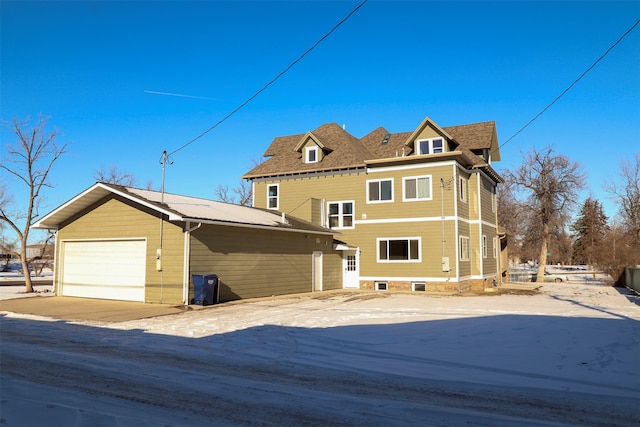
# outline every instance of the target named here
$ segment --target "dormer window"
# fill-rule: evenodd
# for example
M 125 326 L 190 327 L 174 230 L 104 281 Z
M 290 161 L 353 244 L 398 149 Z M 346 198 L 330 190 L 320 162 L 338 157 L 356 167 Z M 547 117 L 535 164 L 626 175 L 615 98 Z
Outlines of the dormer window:
M 305 158 L 305 162 L 308 163 L 314 163 L 318 162 L 318 147 L 316 146 L 310 146 L 312 147 L 307 147 L 305 150 L 306 155 Z
M 444 139 L 440 137 L 436 138 L 433 138 L 415 141 L 418 147 L 418 152 L 417 154 L 421 155 L 425 154 L 429 154 L 444 153 Z

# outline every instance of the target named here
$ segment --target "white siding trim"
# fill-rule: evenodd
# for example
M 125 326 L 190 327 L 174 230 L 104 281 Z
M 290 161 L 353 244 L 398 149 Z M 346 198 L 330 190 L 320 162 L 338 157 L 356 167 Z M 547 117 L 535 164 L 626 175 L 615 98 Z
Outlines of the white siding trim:
M 452 281 L 445 276 L 441 277 L 415 277 L 411 276 L 407 277 L 385 276 L 360 276 L 360 281 L 387 281 L 385 282 L 394 281 L 401 281 L 424 282 L 449 282 Z
M 450 161 L 446 161 L 434 163 L 420 163 L 408 165 L 398 166 L 390 166 L 377 168 L 367 167 L 366 174 L 379 173 L 388 173 L 390 172 L 407 170 L 440 167 L 452 165 L 456 165 L 459 164 L 455 161 L 448 160 Z

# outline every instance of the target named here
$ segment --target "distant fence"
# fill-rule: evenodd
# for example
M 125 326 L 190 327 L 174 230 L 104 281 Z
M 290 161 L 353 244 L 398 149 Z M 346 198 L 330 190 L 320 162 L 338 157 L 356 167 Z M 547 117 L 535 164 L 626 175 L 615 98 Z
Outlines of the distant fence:
M 626 286 L 635 290 L 636 292 L 640 292 L 640 267 L 625 267 L 625 282 Z

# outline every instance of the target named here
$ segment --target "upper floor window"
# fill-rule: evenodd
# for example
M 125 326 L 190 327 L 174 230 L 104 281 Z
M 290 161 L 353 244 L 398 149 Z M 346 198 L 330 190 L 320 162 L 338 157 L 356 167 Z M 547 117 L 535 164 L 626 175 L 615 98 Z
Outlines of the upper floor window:
M 316 146 L 310 146 L 312 147 L 307 147 L 305 150 L 306 155 L 305 158 L 305 162 L 308 163 L 314 163 L 318 162 L 318 147 Z
M 367 181 L 367 202 L 386 202 L 393 201 L 393 179 L 385 179 L 383 180 L 375 180 Z
M 407 177 L 403 178 L 404 183 L 403 190 L 404 190 L 403 197 L 403 201 L 428 200 L 432 200 L 431 183 L 431 176 L 421 176 L 419 177 Z
M 421 140 L 417 141 L 418 147 L 418 154 L 429 154 L 444 153 L 444 139 L 439 137 L 437 138 L 433 138 Z
M 460 201 L 467 202 L 468 195 L 467 186 L 467 179 L 463 177 L 459 177 L 458 184 L 458 194 Z
M 491 196 L 491 202 L 492 212 L 495 212 L 496 210 L 497 202 L 496 187 L 494 186 L 492 187 Z
M 378 238 L 378 262 L 411 262 L 420 261 L 420 238 L 406 238 L 392 239 Z
M 279 185 L 277 184 L 271 184 L 273 185 L 268 185 L 267 190 L 267 207 L 270 209 L 278 209 L 279 205 Z
M 341 201 L 339 202 L 328 202 L 329 226 L 331 228 L 354 228 L 354 201 Z

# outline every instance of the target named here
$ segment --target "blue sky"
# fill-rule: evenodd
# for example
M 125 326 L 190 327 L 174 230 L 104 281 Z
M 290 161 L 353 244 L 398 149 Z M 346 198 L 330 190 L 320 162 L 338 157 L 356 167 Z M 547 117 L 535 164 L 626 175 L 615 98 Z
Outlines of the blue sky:
M 49 211 L 93 184 L 96 170 L 113 165 L 134 175 L 140 188 L 150 181 L 160 188 L 162 151 L 172 152 L 216 123 L 289 65 L 356 6 L 361 1 L 155 1 L 1 1 L 1 117 L 5 120 L 44 113 L 62 134 L 57 141 L 73 143 L 55 166 L 44 210 Z M 506 141 L 577 78 L 640 18 L 640 1 L 499 2 L 369 1 L 338 29 L 280 79 L 223 124 L 172 156 L 173 164 L 166 167 L 165 191 L 213 199 L 218 184 L 235 186 L 276 136 L 304 133 L 330 121 L 345 125 L 348 131 L 359 138 L 381 125 L 392 132 L 413 131 L 427 115 L 441 126 L 496 120 L 500 143 Z M 601 188 L 603 180 L 614 177 L 620 161 L 640 150 L 640 25 L 537 121 L 501 149 L 502 161 L 493 165 L 498 171 L 519 166 L 526 150 L 548 146 L 580 163 L 588 175 L 589 190 L 604 202 L 609 217 L 616 211 Z M 10 179 L 4 177 L 19 201 L 21 194 Z M 2 145 L 12 141 L 10 133 L 2 132 Z

